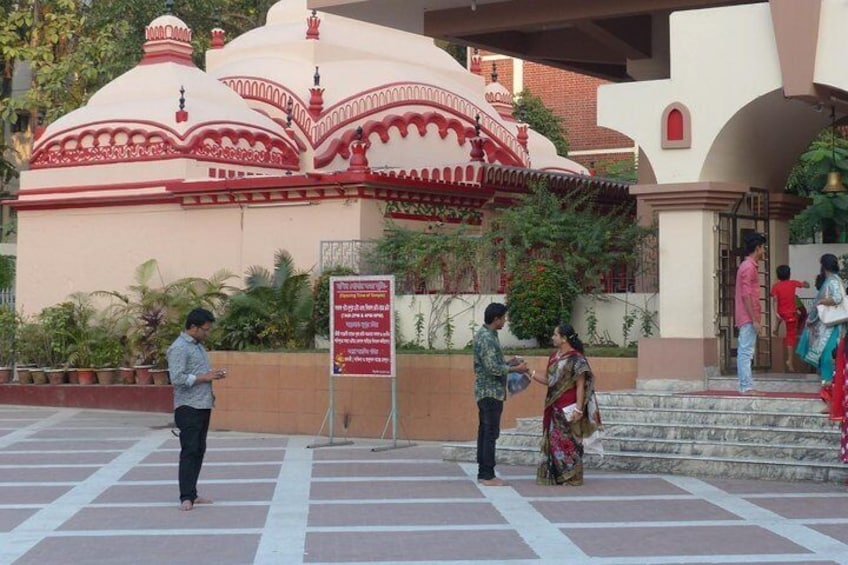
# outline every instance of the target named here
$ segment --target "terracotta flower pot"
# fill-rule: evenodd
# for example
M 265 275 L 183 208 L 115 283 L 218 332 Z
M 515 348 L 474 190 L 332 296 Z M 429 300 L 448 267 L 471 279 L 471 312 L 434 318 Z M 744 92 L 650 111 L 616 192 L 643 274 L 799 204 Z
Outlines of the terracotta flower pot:
M 149 365 L 142 366 L 135 366 L 135 380 L 136 384 L 143 385 L 149 385 L 153 383 L 152 375 L 150 371 L 152 367 Z
M 84 368 L 82 369 L 78 369 L 78 383 L 81 385 L 93 385 L 95 382 L 95 373 L 94 369 L 90 368 Z
M 11 367 L 0 367 L 0 384 L 6 384 L 12 381 L 12 375 L 13 371 Z
M 166 385 L 170 384 L 169 374 L 167 369 L 154 369 L 150 371 L 154 385 Z
M 52 385 L 60 385 L 66 383 L 66 373 L 64 369 L 48 369 L 43 372 L 46 374 L 47 381 Z
M 71 384 L 79 384 L 79 373 L 78 369 L 74 368 L 70 368 L 67 372 L 68 382 Z
M 115 378 L 117 374 L 117 369 L 111 368 L 101 368 L 96 370 L 97 382 L 101 385 L 110 385 L 115 383 Z
M 135 383 L 135 369 L 131 367 L 122 367 L 118 369 L 118 383 L 126 384 L 130 385 Z
M 40 368 L 34 368 L 30 370 L 30 374 L 32 379 L 32 383 L 36 385 L 42 385 L 47 384 L 48 380 L 44 369 Z
M 18 383 L 20 384 L 33 384 L 33 380 L 30 367 L 17 367 Z

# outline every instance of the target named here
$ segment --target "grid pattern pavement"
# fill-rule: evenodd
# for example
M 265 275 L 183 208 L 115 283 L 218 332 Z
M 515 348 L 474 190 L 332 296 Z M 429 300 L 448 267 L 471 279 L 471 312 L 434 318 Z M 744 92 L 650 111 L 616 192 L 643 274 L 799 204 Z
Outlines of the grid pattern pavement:
M 216 502 L 179 512 L 176 480 L 179 446 L 167 428 L 169 415 L 0 405 L 0 564 L 102 563 L 107 564 L 169 563 L 264 564 L 334 563 L 473 563 L 626 565 L 630 564 L 759 563 L 848 564 L 848 492 L 840 485 L 737 480 L 588 471 L 583 487 L 537 487 L 534 468 L 518 466 L 498 466 L 511 486 L 499 488 L 478 486 L 475 465 L 441 461 L 439 443 L 375 452 L 370 448 L 388 443 L 365 439 L 348 446 L 309 449 L 312 438 L 212 431 L 198 490 Z

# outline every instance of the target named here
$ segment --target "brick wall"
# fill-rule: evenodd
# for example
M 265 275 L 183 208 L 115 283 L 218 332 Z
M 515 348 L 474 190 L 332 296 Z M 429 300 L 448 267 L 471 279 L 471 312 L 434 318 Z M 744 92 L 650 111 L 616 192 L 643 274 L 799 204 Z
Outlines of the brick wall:
M 531 62 L 525 62 L 523 68 L 523 88 L 540 97 L 553 112 L 562 118 L 571 151 L 592 150 L 633 147 L 633 141 L 624 135 L 609 129 L 597 126 L 597 89 L 607 81 Z M 510 58 L 496 59 L 499 82 L 516 95 L 513 86 L 513 60 Z M 593 160 L 628 158 L 621 155 L 604 155 L 598 156 L 571 156 L 576 160 L 587 166 Z M 491 81 L 492 60 L 484 60 L 482 65 L 483 75 L 487 83 Z M 491 55 L 487 53 L 480 53 L 484 56 Z

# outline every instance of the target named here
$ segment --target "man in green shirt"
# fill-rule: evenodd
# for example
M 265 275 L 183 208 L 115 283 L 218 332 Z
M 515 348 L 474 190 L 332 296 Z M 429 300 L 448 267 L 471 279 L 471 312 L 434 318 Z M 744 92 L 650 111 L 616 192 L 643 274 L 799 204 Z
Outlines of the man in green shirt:
M 475 332 L 473 344 L 475 383 L 475 395 L 478 407 L 479 420 L 477 442 L 478 482 L 486 486 L 505 486 L 506 482 L 495 476 L 495 461 L 496 441 L 499 437 L 501 416 L 506 395 L 506 384 L 508 372 L 527 372 L 527 365 L 523 362 L 512 367 L 505 362 L 497 333 L 506 323 L 506 306 L 499 303 L 491 303 L 484 312 L 484 324 Z

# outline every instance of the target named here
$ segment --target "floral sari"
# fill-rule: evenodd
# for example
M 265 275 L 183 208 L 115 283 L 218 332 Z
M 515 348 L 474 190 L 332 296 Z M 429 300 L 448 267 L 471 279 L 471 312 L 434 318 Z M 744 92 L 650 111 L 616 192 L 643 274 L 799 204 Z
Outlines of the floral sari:
M 566 354 L 555 353 L 550 356 L 547 369 L 548 389 L 545 404 L 541 448 L 542 460 L 537 471 L 537 485 L 581 485 L 583 481 L 583 438 L 592 434 L 598 426 L 589 419 L 587 405 L 594 392 L 594 378 L 586 358 L 575 350 Z M 563 412 L 563 408 L 577 401 L 577 380 L 580 375 L 584 375 L 584 385 L 583 406 L 578 407 L 584 412 L 581 418 L 575 422 L 568 422 Z

